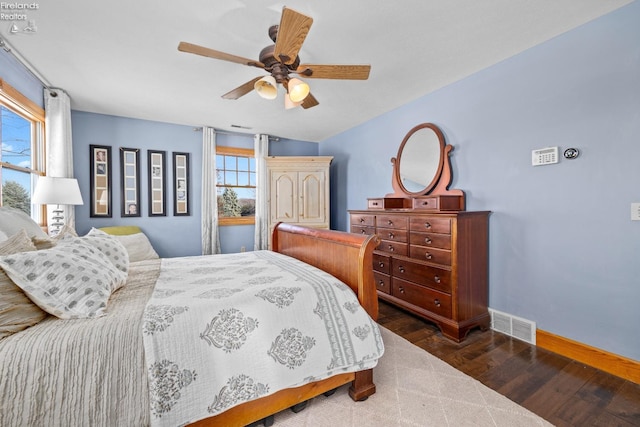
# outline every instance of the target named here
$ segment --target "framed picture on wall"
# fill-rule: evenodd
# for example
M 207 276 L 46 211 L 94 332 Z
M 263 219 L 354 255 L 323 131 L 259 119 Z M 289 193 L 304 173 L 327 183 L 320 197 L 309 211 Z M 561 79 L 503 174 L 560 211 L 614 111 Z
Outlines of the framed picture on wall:
M 111 203 L 112 199 L 111 190 L 111 146 L 90 145 L 90 217 L 103 217 L 108 218 L 112 217 Z
M 148 201 L 149 216 L 166 216 L 166 184 L 165 180 L 166 174 L 166 151 L 148 150 Z
M 173 152 L 173 172 L 174 204 L 174 216 L 186 216 L 190 215 L 190 189 L 189 160 L 190 156 L 189 153 L 177 152 Z
M 140 217 L 140 182 L 139 149 L 127 148 L 120 147 L 120 154 L 121 193 L 121 217 Z

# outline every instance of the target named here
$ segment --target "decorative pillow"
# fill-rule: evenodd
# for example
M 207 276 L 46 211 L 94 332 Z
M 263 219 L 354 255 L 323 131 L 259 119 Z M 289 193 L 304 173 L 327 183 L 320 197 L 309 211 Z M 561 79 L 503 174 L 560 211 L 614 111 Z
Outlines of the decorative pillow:
M 19 232 L 20 230 L 25 229 L 29 237 L 47 238 L 47 235 L 33 219 L 26 213 L 18 209 L 6 206 L 0 207 L 0 233 L 1 233 L 8 237 L 12 236 Z
M 104 254 L 80 238 L 65 238 L 51 249 L 0 256 L 0 265 L 11 279 L 41 308 L 51 314 L 64 319 L 99 317 L 103 315 L 109 298 L 112 292 L 123 284 L 126 279 L 126 274 L 116 268 Z
M 49 249 L 56 245 L 58 241 L 62 239 L 67 236 L 78 237 L 78 236 L 74 228 L 66 224 L 65 224 L 58 234 L 52 237 L 43 238 L 35 237 L 32 238 L 32 241 L 38 250 Z
M 112 235 L 129 235 L 139 233 L 143 231 L 137 226 L 110 226 L 106 227 L 102 227 L 98 229 Z
M 158 259 L 159 257 L 157 253 L 152 246 L 146 235 L 143 232 L 130 235 L 115 235 L 114 237 L 123 244 L 127 251 L 129 256 L 129 262 L 134 262 L 153 259 Z
M 15 285 L 11 279 L 5 274 L 4 270 L 0 269 L 0 340 L 5 337 L 25 329 L 36 324 L 45 318 L 48 315 L 43 311 L 30 300 L 19 287 Z M 21 252 L 36 251 L 35 247 L 29 238 L 25 230 L 21 231 L 0 244 L 0 255 L 9 255 Z
M 8 255 L 20 252 L 36 251 L 36 248 L 27 234 L 26 230 L 22 229 L 6 240 L 0 243 L 0 255 Z
M 89 243 L 106 255 L 115 267 L 124 273 L 128 275 L 129 263 L 129 256 L 127 251 L 123 244 L 116 239 L 117 238 L 95 228 L 92 228 L 87 235 L 80 238 Z

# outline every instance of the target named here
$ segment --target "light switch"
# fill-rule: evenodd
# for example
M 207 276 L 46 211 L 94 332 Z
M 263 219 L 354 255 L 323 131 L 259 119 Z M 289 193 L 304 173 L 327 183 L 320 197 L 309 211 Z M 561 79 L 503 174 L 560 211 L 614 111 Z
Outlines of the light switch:
M 631 203 L 631 220 L 638 221 L 640 221 L 640 203 Z

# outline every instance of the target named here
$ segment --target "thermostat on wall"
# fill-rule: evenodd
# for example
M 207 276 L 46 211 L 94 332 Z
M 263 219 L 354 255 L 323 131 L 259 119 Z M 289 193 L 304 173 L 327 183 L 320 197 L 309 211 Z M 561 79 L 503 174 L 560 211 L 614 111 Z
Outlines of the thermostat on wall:
M 539 149 L 532 151 L 532 165 L 534 166 L 552 164 L 558 163 L 558 147 L 549 147 L 545 148 Z

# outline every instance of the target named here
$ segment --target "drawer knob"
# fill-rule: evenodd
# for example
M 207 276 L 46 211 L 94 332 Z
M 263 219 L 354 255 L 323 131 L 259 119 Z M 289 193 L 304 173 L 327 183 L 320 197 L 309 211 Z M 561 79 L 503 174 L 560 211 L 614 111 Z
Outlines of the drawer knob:
M 379 262 L 379 266 L 380 268 L 384 268 L 384 263 L 383 262 Z
M 394 234 L 395 233 L 390 233 L 392 232 L 388 233 L 388 237 L 391 239 L 393 239 L 395 237 Z
M 435 276 L 434 277 L 434 282 L 437 283 L 441 283 L 441 280 L 439 276 L 437 275 Z
M 393 222 L 390 220 L 388 220 L 388 225 L 391 226 L 393 225 Z
M 429 222 L 425 222 L 425 228 L 429 229 L 430 227 L 431 229 L 431 224 Z
M 390 246 L 389 244 L 388 249 L 390 252 L 394 252 L 394 248 L 391 244 Z
M 438 300 L 440 299 L 436 299 L 435 298 L 434 303 L 436 307 L 440 307 L 441 305 L 440 301 Z
M 428 237 L 425 238 L 425 243 L 429 245 L 432 243 L 432 240 Z
M 360 218 L 360 222 L 363 223 L 365 222 L 365 218 Z
M 366 234 L 366 230 L 364 229 L 362 229 L 361 232 L 361 234 Z
M 403 287 L 399 287 L 399 289 L 400 293 L 404 294 L 405 292 L 404 288 Z
M 424 206 L 426 206 L 430 203 L 427 201 L 423 201 L 422 204 Z
M 379 288 L 380 287 L 384 287 L 384 281 L 380 280 L 378 283 Z
M 403 266 L 399 266 L 399 268 L 398 268 L 400 273 L 405 273 L 405 268 Z
M 425 258 L 429 260 L 433 258 L 432 254 L 431 254 L 427 252 L 426 254 L 425 252 Z

